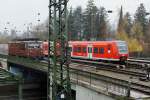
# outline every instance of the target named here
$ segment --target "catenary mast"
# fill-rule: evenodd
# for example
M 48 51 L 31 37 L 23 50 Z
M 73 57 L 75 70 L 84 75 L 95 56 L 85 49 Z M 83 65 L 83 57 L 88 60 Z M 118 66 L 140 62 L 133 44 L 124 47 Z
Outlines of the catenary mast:
M 70 54 L 69 52 L 68 41 L 67 22 L 67 4 L 68 0 L 49 0 L 49 41 L 48 64 L 48 68 L 47 87 L 47 100 L 56 100 L 59 98 L 63 100 L 71 100 L 71 87 L 69 71 Z M 59 54 L 61 55 L 58 55 Z

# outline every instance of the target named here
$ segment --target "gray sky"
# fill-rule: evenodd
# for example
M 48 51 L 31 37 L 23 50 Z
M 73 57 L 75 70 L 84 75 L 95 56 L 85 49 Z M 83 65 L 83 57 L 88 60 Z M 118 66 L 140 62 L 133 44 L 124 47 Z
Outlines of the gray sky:
M 5 27 L 12 28 L 14 28 L 16 25 L 17 30 L 23 30 L 27 27 L 23 24 L 28 24 L 32 22 L 34 26 L 35 25 L 39 23 L 37 21 L 38 17 L 38 12 L 40 12 L 40 19 L 42 23 L 47 17 L 48 15 L 48 4 L 49 0 L 0 0 L 0 31 L 3 31 Z M 137 7 L 141 2 L 144 3 L 145 6 L 148 12 L 149 11 L 150 13 L 150 0 L 95 0 L 95 5 L 96 3 L 97 7 L 103 6 L 108 10 L 113 10 L 113 13 L 111 14 L 109 14 L 109 18 L 112 24 L 116 24 L 116 22 L 118 18 L 118 12 L 120 8 L 121 5 L 123 5 L 124 12 L 127 11 L 129 11 L 133 15 Z M 81 5 L 84 9 L 86 7 L 87 3 L 88 0 L 70 0 L 69 3 L 69 7 L 71 6 L 74 8 Z M 7 24 L 7 22 L 10 22 L 10 24 Z

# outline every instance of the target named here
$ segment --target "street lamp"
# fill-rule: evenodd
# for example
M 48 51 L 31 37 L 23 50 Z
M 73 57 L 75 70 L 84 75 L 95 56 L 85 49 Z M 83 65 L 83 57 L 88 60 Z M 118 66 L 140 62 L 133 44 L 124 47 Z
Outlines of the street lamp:
M 113 13 L 113 11 L 112 10 L 108 10 L 107 13 Z
M 40 22 L 40 17 L 39 19 L 40 13 L 38 13 L 38 20 L 36 21 Z
M 40 13 L 38 13 L 38 17 L 37 22 L 38 22 L 37 29 L 37 34 L 39 31 L 39 27 L 40 17 Z

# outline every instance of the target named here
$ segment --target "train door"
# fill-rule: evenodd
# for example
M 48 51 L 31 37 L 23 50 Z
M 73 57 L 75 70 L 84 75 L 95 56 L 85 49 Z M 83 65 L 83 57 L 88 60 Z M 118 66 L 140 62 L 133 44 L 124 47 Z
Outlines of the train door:
M 88 45 L 88 59 L 92 59 L 92 45 Z
M 107 46 L 107 54 L 108 56 L 106 57 L 111 58 L 112 54 L 112 48 L 110 44 Z

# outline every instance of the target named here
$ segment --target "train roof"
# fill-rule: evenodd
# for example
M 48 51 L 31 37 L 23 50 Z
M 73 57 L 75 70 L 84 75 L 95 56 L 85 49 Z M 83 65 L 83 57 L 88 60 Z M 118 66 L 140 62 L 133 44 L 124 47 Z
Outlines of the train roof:
M 11 41 L 8 43 L 42 43 L 42 41 Z
M 106 44 L 111 43 L 109 44 L 113 43 L 117 43 L 124 42 L 126 41 L 118 40 L 114 40 L 116 41 L 71 41 L 68 43 L 75 44 L 92 44 L 90 43 L 94 44 L 92 43 L 96 44 L 103 43 L 101 44 Z
M 40 41 L 40 39 L 38 38 L 17 38 L 15 39 L 11 40 L 13 41 Z

